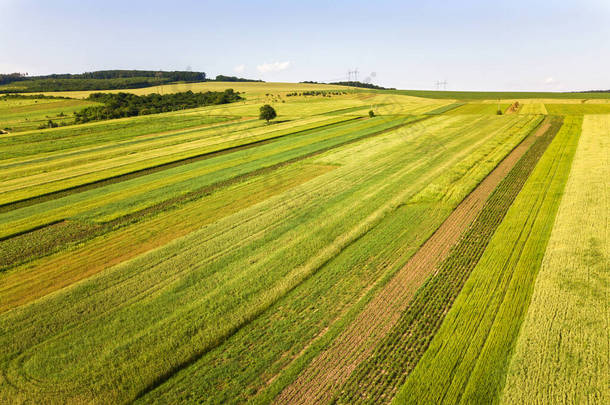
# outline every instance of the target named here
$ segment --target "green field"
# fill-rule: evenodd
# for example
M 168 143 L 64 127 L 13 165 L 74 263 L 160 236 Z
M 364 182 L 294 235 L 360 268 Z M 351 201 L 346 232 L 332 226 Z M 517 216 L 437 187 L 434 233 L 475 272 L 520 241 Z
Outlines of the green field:
M 520 114 L 546 114 L 550 113 L 548 111 L 543 103 L 524 103 L 526 104 L 522 104 L 518 112 Z M 551 107 L 554 104 L 550 104 Z
M 385 90 L 384 92 L 389 93 L 428 98 L 441 99 L 485 100 L 512 99 L 538 99 L 542 98 L 551 99 L 577 99 L 581 100 L 596 99 L 610 99 L 610 93 L 606 92 L 582 92 L 578 93 L 568 92 L 491 92 L 469 91 L 443 91 L 421 90 Z
M 454 304 L 421 360 L 409 376 L 395 403 L 416 403 L 421 400 L 439 403 L 496 403 L 504 381 L 508 362 L 531 296 L 533 284 L 553 225 L 556 212 L 568 175 L 580 132 L 580 119 L 568 119 L 543 156 L 497 230 Z
M 573 115 L 596 114 L 606 114 L 610 113 L 610 104 L 547 104 L 546 109 L 549 114 Z
M 580 140 L 566 187 L 536 282 L 531 302 L 509 367 L 507 380 L 501 397 L 504 404 L 531 401 L 549 403 L 565 401 L 573 403 L 606 403 L 610 401 L 609 376 L 608 318 L 599 316 L 607 311 L 610 280 L 608 272 L 609 257 L 608 224 L 610 189 L 608 185 L 610 162 L 608 157 L 610 116 L 593 115 L 585 117 Z
M 37 129 L 42 125 L 46 125 L 50 120 L 59 125 L 68 125 L 74 123 L 73 112 L 89 106 L 97 105 L 97 103 L 88 101 L 72 99 L 16 99 L 0 97 L 0 129 L 9 133 Z
M 486 103 L 488 104 L 478 103 L 467 103 L 455 109 L 451 110 L 448 114 L 485 114 L 492 115 L 497 114 L 497 110 L 504 112 L 510 105 L 505 103 L 496 104 Z
M 0 140 L 0 403 L 279 403 L 449 403 L 608 402 L 608 319 L 598 315 L 608 311 L 607 187 L 610 104 L 588 102 L 604 93 L 495 93 L 386 91 L 303 83 L 202 82 L 172 84 L 126 91 L 140 94 L 235 89 L 245 98 L 235 103 L 44 129 L 38 123 L 87 105 L 87 92 L 53 92 L 72 99 L 12 99 L 0 102 L 0 125 L 14 128 Z M 262 104 L 272 104 L 279 116 L 269 124 L 257 117 Z M 519 110 L 497 116 L 498 104 L 503 113 L 518 100 Z

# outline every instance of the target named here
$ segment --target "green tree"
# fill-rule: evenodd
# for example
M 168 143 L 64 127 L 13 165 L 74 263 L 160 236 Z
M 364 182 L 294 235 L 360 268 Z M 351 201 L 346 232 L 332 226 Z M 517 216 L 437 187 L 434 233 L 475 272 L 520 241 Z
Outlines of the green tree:
M 370 118 L 372 118 L 376 115 L 375 114 L 373 110 L 369 110 L 368 114 Z
M 263 119 L 267 121 L 267 123 L 271 120 L 277 117 L 277 114 L 275 110 L 271 105 L 267 104 L 266 104 L 261 107 L 260 108 L 260 112 L 259 119 Z

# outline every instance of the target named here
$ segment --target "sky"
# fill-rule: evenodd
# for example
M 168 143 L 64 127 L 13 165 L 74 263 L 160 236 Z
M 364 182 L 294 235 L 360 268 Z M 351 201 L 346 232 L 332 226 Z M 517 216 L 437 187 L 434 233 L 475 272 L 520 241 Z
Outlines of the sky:
M 180 70 L 205 71 L 210 78 L 220 74 L 283 82 L 347 80 L 349 71 L 358 70 L 359 81 L 369 80 L 375 84 L 403 89 L 436 89 L 438 81 L 447 81 L 446 90 L 490 90 L 572 91 L 610 88 L 610 0 L 551 1 L 527 0 L 497 1 L 449 0 L 389 1 L 228 1 L 52 0 L 0 0 L 0 73 L 25 72 L 29 74 L 72 73 L 110 69 Z

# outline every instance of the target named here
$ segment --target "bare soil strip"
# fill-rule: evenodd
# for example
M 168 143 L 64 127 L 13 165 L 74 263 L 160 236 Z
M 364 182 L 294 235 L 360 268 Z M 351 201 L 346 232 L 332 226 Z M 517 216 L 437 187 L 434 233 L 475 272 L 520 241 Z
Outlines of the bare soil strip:
M 433 274 L 437 266 L 446 258 L 450 251 L 481 211 L 487 199 L 502 180 L 530 147 L 536 138 L 529 136 L 512 151 L 458 206 L 401 270 L 394 277 L 372 300 L 361 313 L 331 345 L 328 349 L 315 358 L 293 383 L 285 388 L 276 399 L 276 403 L 308 404 L 313 403 L 325 403 L 331 400 L 336 390 L 342 386 L 360 363 L 370 356 L 376 346 L 398 321 L 419 287 Z
M 537 131 L 536 129 L 535 135 L 536 137 L 540 137 L 546 133 L 549 129 L 551 127 L 551 123 L 550 119 L 547 118 L 538 129 Z

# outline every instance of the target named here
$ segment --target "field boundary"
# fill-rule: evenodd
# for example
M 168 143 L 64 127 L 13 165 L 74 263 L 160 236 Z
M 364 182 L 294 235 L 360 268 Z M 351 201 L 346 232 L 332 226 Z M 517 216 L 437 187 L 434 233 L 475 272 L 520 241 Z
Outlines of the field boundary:
M 295 135 L 303 132 L 335 125 L 339 125 L 364 118 L 359 116 L 346 119 L 342 121 L 330 123 L 315 127 L 292 132 L 274 137 L 263 139 L 240 145 L 194 155 L 136 170 L 127 173 L 111 176 L 103 179 L 97 180 L 51 192 L 34 196 L 4 204 L 0 204 L 0 213 L 56 199 L 71 194 L 81 192 L 132 179 L 202 160 L 262 145 L 286 137 Z M 1 241 L 7 238 L 0 238 Z
M 491 171 L 459 205 L 405 265 L 393 277 L 367 305 L 352 323 L 332 342 L 328 348 L 317 356 L 294 381 L 283 390 L 275 400 L 276 403 L 318 403 L 330 401 L 336 389 L 346 382 L 354 370 L 372 353 L 376 342 L 386 335 L 397 322 L 417 290 L 434 271 L 437 265 L 448 255 L 451 248 L 483 208 L 487 198 L 517 162 L 529 149 L 536 139 L 532 134 L 539 129 L 540 123 Z
M 538 162 L 561 127 L 561 120 L 554 120 L 551 132 L 547 130 L 545 138 L 540 138 L 534 135 L 538 132 L 535 128 L 529 138 L 531 145 L 500 182 L 491 192 L 482 209 L 445 258 L 435 269 L 434 274 L 422 285 L 394 328 L 377 346 L 374 353 L 354 372 L 339 396 L 339 403 L 369 402 L 380 403 L 389 402 L 422 356 L 472 271 L 478 262 L 497 229 Z M 362 386 L 370 388 L 364 390 L 364 395 Z
M 327 147 L 265 167 L 221 181 L 187 193 L 181 196 L 168 200 L 160 202 L 151 206 L 116 219 L 112 221 L 118 222 L 127 218 L 136 218 L 143 213 L 149 213 L 155 210 L 155 207 L 165 206 L 179 202 L 187 202 L 199 196 L 213 191 L 221 187 L 229 185 L 247 178 L 261 174 L 278 168 L 328 151 L 329 150 L 385 133 L 431 118 L 430 116 L 422 116 L 420 118 L 398 123 L 394 126 L 377 131 Z M 67 220 L 69 218 L 60 218 L 46 224 L 42 224 L 33 228 L 29 228 L 0 237 L 0 242 L 44 228 L 55 223 Z M 346 120 L 351 121 L 361 119 L 361 117 Z M 2 207 L 0 207 L 0 213 L 2 213 Z

